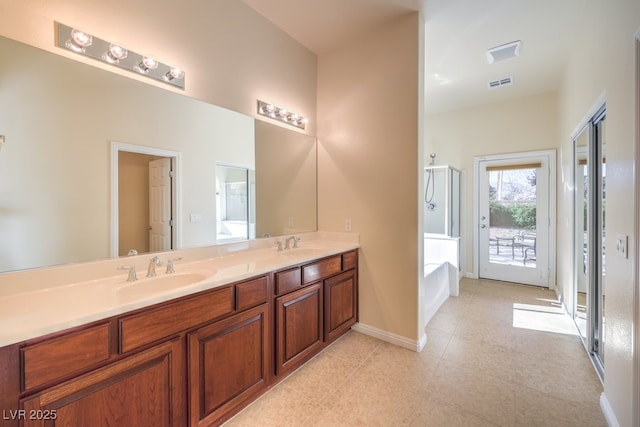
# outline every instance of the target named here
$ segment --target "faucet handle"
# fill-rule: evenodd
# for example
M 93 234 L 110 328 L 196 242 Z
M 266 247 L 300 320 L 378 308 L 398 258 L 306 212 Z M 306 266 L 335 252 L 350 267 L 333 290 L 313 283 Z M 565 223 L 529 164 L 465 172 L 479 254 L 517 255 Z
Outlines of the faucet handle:
M 136 266 L 122 266 L 117 268 L 119 270 L 128 270 L 128 275 L 127 282 L 132 282 L 137 280 Z
M 156 269 L 155 271 L 156 266 L 162 266 L 163 264 L 162 260 L 156 255 L 150 259 L 146 277 L 155 277 L 156 275 Z
M 283 245 L 282 241 L 279 240 L 275 242 L 275 246 L 277 247 L 277 251 L 280 252 L 284 251 L 283 250 Z
M 174 267 L 174 262 L 182 260 L 181 256 L 177 258 L 167 260 L 166 273 L 168 274 L 173 273 L 175 272 Z
M 301 238 L 293 236 L 293 247 L 294 249 L 299 247 L 298 244 L 298 243 L 301 239 Z

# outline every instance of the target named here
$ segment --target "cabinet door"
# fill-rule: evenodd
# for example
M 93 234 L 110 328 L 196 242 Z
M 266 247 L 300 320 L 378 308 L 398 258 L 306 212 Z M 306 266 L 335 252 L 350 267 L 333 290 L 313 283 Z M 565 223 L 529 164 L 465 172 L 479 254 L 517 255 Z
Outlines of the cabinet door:
M 324 282 L 325 316 L 325 341 L 330 342 L 339 336 L 351 327 L 357 321 L 357 283 L 355 270 L 351 270 L 326 280 Z
M 147 350 L 48 389 L 33 397 L 22 400 L 24 426 L 154 426 L 177 426 L 184 425 L 186 420 L 185 405 L 185 393 L 183 373 L 183 349 L 180 338 L 157 345 Z
M 277 356 L 276 371 L 278 375 L 285 373 L 295 368 L 312 356 L 323 346 L 322 323 L 323 314 L 322 309 L 322 287 L 320 283 L 304 288 L 276 299 L 276 316 L 277 326 L 276 335 Z
M 201 328 L 188 335 L 189 355 L 190 426 L 209 425 L 224 420 L 248 403 L 258 394 L 266 389 L 271 361 L 268 334 L 268 305 L 265 304 L 245 312 Z

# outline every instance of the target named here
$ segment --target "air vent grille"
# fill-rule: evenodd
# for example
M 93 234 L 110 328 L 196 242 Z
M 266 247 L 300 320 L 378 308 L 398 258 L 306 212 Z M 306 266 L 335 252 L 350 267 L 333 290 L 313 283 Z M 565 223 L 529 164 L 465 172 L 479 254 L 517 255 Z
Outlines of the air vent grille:
M 511 77 L 508 77 L 488 82 L 488 88 L 491 89 L 495 89 L 500 87 L 509 86 L 513 84 L 513 81 Z

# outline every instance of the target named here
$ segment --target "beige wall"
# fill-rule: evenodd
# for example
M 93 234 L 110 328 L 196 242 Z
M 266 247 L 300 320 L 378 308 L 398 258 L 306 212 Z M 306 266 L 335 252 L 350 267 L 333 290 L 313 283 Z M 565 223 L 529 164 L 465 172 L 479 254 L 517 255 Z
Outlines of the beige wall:
M 419 162 L 418 155 L 419 15 L 413 14 L 394 21 L 361 39 L 354 40 L 335 51 L 320 56 L 318 60 L 319 230 L 344 231 L 344 219 L 352 219 L 353 232 L 360 233 L 360 322 L 364 325 L 403 337 L 414 342 L 419 339 L 417 306 L 418 290 L 418 174 Z
M 476 253 L 473 238 L 474 175 L 473 170 L 475 156 L 553 149 L 559 146 L 558 136 L 558 100 L 555 91 L 518 99 L 448 112 L 429 115 L 426 119 L 426 133 L 425 164 L 429 163 L 429 153 L 436 153 L 436 165 L 448 164 L 463 171 L 463 179 L 461 185 L 462 238 L 461 243 L 462 250 L 461 271 L 465 274 L 472 276 L 478 273 L 473 271 L 473 259 Z
M 605 374 L 605 394 L 620 426 L 631 426 L 633 409 L 639 407 L 633 396 L 633 338 L 634 264 L 638 258 L 637 244 L 634 240 L 634 171 L 633 156 L 637 148 L 634 139 L 634 111 L 637 115 L 634 93 L 634 34 L 640 27 L 640 2 L 627 0 L 597 0 L 587 3 L 588 11 L 569 60 L 560 97 L 560 133 L 562 148 L 558 163 L 561 169 L 558 195 L 559 199 L 558 232 L 560 266 L 558 273 L 563 295 L 568 296 L 572 293 L 570 245 L 572 237 L 567 219 L 572 217 L 571 149 L 571 134 L 600 97 L 604 94 L 607 108 L 605 127 L 605 141 L 607 149 L 606 272 L 605 285 L 606 301 Z M 615 254 L 614 235 L 629 235 L 629 258 L 625 259 Z
M 119 213 L 119 255 L 126 256 L 130 249 L 135 249 L 140 253 L 149 252 L 149 162 L 159 157 L 123 151 L 119 153 L 118 177 Z
M 314 137 L 287 131 L 279 127 L 256 120 L 255 128 L 256 142 L 255 146 L 256 166 L 256 237 L 268 234 L 273 236 L 317 230 L 317 174 L 316 170 L 317 158 L 316 141 Z

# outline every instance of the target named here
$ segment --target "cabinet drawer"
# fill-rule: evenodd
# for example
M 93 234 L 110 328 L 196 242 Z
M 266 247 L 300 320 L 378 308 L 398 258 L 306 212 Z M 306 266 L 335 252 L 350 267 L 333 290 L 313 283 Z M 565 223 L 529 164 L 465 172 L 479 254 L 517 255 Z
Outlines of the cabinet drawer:
M 110 355 L 110 323 L 104 323 L 93 327 L 36 344 L 26 346 L 20 350 L 21 356 L 23 377 L 22 386 L 24 392 L 70 374 L 81 371 L 109 359 Z
M 342 259 L 340 255 L 332 257 L 302 267 L 303 283 L 306 284 L 314 282 L 338 273 L 342 271 Z
M 279 295 L 289 292 L 296 289 L 300 288 L 301 284 L 301 272 L 299 268 L 295 268 L 290 270 L 285 271 L 277 272 L 275 276 L 276 278 L 276 294 Z
M 235 285 L 236 289 L 236 311 L 242 311 L 248 309 L 266 302 L 268 295 L 267 277 L 263 277 L 257 279 Z
M 168 338 L 177 333 L 233 312 L 234 306 L 234 289 L 231 285 L 222 289 L 209 292 L 199 296 L 168 304 L 156 309 L 119 319 L 120 339 L 120 352 L 123 353 L 164 338 Z
M 353 252 L 349 252 L 342 255 L 342 270 L 345 271 L 356 268 L 358 264 L 357 251 L 351 251 Z

